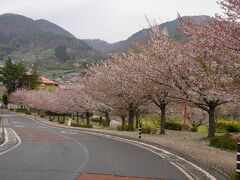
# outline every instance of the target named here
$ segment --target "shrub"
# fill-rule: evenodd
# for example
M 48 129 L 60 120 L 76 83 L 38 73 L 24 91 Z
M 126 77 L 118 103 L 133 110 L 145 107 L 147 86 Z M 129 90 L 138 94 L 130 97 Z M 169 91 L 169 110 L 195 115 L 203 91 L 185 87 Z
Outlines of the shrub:
M 92 116 L 91 121 L 95 122 L 99 122 L 101 120 L 97 117 L 93 117 Z
M 88 128 L 92 128 L 92 126 L 90 123 L 89 125 L 85 124 L 79 124 L 81 123 L 77 124 L 76 122 L 72 122 L 71 125 L 71 126 L 76 127 Z
M 66 122 L 62 119 L 57 122 L 60 124 L 64 124 Z
M 217 121 L 216 128 L 218 129 L 215 129 L 219 132 L 226 132 L 224 131 L 231 132 L 240 132 L 240 122 L 236 121 L 229 121 L 219 120 L 221 121 Z
M 77 124 L 77 122 L 72 121 L 71 124 L 71 126 L 76 127 L 81 127 L 79 126 L 80 124 L 81 123 Z
M 104 119 L 102 122 L 102 126 L 107 127 L 107 123 Z
M 30 115 L 31 115 L 31 111 L 27 110 L 25 113 L 25 114 Z
M 231 136 L 232 135 L 224 134 L 226 135 L 218 136 L 214 137 L 209 139 L 209 145 L 215 147 L 223 149 L 234 150 L 238 149 L 237 148 L 237 144 L 236 139 Z
M 192 131 L 190 132 L 198 132 L 198 127 L 193 127 L 189 129 Z
M 142 129 L 142 133 L 145 134 L 156 134 L 157 130 L 158 129 L 148 126 L 143 126 Z
M 28 110 L 26 109 L 15 109 L 16 112 L 26 113 Z
M 230 124 L 226 126 L 226 131 L 229 132 L 239 132 L 239 127 L 235 126 L 231 124 Z
M 119 125 L 117 126 L 117 130 L 120 131 L 127 131 L 128 129 L 128 124 L 123 125 L 125 126 Z
M 237 171 L 232 171 L 230 174 L 230 179 L 233 180 L 239 180 L 240 178 L 239 173 L 235 172 Z
M 175 122 L 167 121 L 167 123 L 166 121 L 164 125 L 165 129 L 173 130 L 176 130 L 181 131 L 182 129 L 182 124 L 177 123 Z
M 96 116 L 92 116 L 91 121 L 96 122 L 100 122 L 100 117 Z M 102 122 L 106 120 L 104 119 L 106 118 L 102 117 Z
M 91 124 L 87 125 L 89 124 L 80 124 L 79 127 L 86 128 L 92 128 L 92 125 Z
M 41 119 L 42 118 L 45 118 L 45 115 L 44 114 L 40 114 Z

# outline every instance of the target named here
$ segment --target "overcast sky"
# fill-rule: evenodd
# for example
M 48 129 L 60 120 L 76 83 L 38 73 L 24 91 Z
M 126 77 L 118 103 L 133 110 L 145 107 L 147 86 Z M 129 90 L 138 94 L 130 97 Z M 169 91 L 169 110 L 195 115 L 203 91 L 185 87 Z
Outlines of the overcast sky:
M 221 12 L 219 5 L 216 2 L 216 0 L 0 0 L 0 14 L 9 13 L 14 13 L 23 15 L 35 19 L 46 19 L 62 27 L 77 37 L 83 39 L 93 39 L 98 38 L 110 42 L 114 42 L 125 39 L 143 28 L 147 27 L 145 16 L 152 20 L 155 19 L 159 24 L 177 18 L 177 11 L 182 15 L 208 15 L 213 16 L 217 11 L 217 13 Z

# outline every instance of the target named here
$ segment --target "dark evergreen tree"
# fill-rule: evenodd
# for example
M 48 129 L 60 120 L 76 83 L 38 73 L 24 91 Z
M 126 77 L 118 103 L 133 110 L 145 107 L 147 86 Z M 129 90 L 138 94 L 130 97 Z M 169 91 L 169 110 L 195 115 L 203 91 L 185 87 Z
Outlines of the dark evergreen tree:
M 36 89 L 38 79 L 40 75 L 38 68 L 38 64 L 36 63 L 34 63 L 32 69 L 32 75 L 30 79 L 30 88 L 32 89 Z
M 14 91 L 20 86 L 24 73 L 26 72 L 25 67 L 23 64 L 19 63 L 20 64 L 15 64 L 11 62 L 10 56 L 7 61 L 6 59 L 4 66 L 2 67 L 0 67 L 0 81 L 7 89 L 7 93 L 9 94 Z
M 69 56 L 66 51 L 66 47 L 61 45 L 57 45 L 59 46 L 56 46 L 55 51 L 55 55 L 58 59 L 60 62 L 64 62 L 68 60 L 69 58 Z

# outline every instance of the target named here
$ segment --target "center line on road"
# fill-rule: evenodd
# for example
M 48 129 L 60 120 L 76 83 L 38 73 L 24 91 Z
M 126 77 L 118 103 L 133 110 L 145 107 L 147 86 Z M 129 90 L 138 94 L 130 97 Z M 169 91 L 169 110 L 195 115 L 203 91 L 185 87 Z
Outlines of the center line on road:
M 77 134 L 79 133 L 75 132 L 65 131 L 61 131 L 61 133 L 66 134 L 74 134 L 72 135 Z
M 17 126 L 13 126 L 16 127 L 25 127 L 21 125 L 15 125 Z

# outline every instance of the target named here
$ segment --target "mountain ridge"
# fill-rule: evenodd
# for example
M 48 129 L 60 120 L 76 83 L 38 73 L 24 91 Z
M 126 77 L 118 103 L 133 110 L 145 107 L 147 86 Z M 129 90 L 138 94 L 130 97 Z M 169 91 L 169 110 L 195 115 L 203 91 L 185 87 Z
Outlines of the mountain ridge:
M 108 43 L 104 45 L 104 48 L 99 47 L 100 42 L 99 41 L 104 41 L 102 40 L 98 40 L 98 42 L 95 42 L 97 41 L 93 39 L 93 40 L 90 39 L 84 40 L 87 44 L 96 49 L 106 53 L 108 52 L 121 51 L 126 51 L 126 50 L 135 46 L 135 43 L 144 42 L 142 43 L 147 42 L 148 38 L 149 28 L 145 28 L 133 34 L 129 37 L 127 39 L 123 40 L 113 43 Z M 180 27 L 180 23 L 178 19 L 173 19 L 175 20 L 168 21 L 161 24 L 157 25 L 160 29 L 164 29 L 165 28 L 168 30 L 169 36 L 178 39 L 182 38 L 182 34 L 176 30 Z M 192 19 L 196 21 L 200 21 L 203 22 L 207 21 L 211 19 L 211 17 L 206 15 L 199 15 L 195 16 L 183 16 Z
M 57 25 L 49 21 L 41 19 L 37 20 L 32 19 L 24 16 L 11 13 L 0 15 L 0 59 L 3 59 L 10 55 L 14 60 L 19 61 L 24 61 L 27 65 L 30 61 L 31 63 L 37 59 L 41 65 L 53 64 L 63 62 L 61 58 L 56 56 L 56 48 L 60 46 L 61 48 L 67 50 L 63 56 L 81 61 L 87 60 L 91 63 L 97 61 L 102 57 L 99 51 L 93 48 L 83 41 L 77 38 L 73 35 L 64 29 Z

